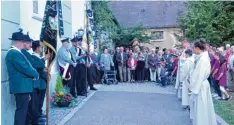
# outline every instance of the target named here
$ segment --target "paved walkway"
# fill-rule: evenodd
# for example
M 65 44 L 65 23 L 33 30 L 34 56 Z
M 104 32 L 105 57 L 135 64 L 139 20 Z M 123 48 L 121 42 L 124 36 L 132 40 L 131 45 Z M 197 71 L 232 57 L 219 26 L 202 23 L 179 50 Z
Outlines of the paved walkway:
M 66 125 L 190 125 L 189 120 L 189 112 L 181 110 L 181 104 L 173 93 L 173 87 L 162 88 L 154 83 L 122 83 L 117 85 L 104 85 L 76 112 L 71 119 L 66 122 Z

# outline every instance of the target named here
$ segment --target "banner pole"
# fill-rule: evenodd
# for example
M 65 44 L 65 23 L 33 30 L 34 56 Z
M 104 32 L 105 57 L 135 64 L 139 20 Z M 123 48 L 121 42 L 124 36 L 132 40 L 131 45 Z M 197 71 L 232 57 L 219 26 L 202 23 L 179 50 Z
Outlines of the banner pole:
M 49 102 L 50 100 L 49 101 L 50 93 L 49 95 L 50 86 L 49 88 L 50 76 L 50 66 L 49 68 L 50 64 L 50 60 L 48 60 L 47 65 L 47 72 L 48 70 L 47 77 L 46 92 L 46 125 L 49 125 Z M 49 48 L 48 50 L 48 54 L 51 54 Z

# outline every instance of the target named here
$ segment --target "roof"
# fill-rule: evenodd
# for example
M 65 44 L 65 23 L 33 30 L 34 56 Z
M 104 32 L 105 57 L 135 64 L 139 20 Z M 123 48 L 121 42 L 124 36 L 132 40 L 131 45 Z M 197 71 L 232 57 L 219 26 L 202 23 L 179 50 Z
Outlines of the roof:
M 114 1 L 110 2 L 110 8 L 121 27 L 126 28 L 130 28 L 141 25 L 142 24 L 144 28 L 157 28 L 174 27 L 178 27 L 177 19 L 178 17 L 178 13 L 181 12 L 183 13 L 181 14 L 185 14 L 187 10 L 185 3 L 185 1 Z

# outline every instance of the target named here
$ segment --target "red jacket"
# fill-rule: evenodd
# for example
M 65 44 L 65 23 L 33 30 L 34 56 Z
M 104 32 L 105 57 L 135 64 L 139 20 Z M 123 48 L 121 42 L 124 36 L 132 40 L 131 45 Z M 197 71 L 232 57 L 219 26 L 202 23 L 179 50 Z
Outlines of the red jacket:
M 137 63 L 136 59 L 132 58 L 130 58 L 128 60 L 128 66 L 131 70 L 135 70 L 136 68 Z M 132 59 L 134 60 L 134 63 L 132 65 L 131 60 Z

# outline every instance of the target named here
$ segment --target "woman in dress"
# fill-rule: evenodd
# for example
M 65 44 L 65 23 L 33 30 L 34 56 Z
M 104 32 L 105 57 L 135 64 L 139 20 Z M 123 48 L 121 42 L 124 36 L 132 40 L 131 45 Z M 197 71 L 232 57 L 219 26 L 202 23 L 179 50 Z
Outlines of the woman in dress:
M 220 64 L 221 64 L 218 75 L 219 75 L 217 79 L 220 81 L 218 83 L 221 91 L 221 95 L 222 95 L 220 100 L 223 100 L 228 101 L 232 98 L 225 89 L 225 88 L 227 85 L 227 64 L 226 60 L 224 56 L 221 56 L 220 59 Z
M 195 62 L 195 68 L 192 74 L 191 81 L 189 88 L 190 92 L 192 93 L 190 97 L 194 101 L 189 105 L 191 106 L 193 110 L 192 115 L 192 119 L 193 125 L 217 125 L 216 117 L 214 109 L 213 102 L 210 89 L 210 85 L 207 79 L 209 78 L 211 68 L 210 61 L 207 55 L 205 48 L 205 44 L 204 40 L 199 40 L 194 43 L 194 45 L 193 50 L 196 55 Z

